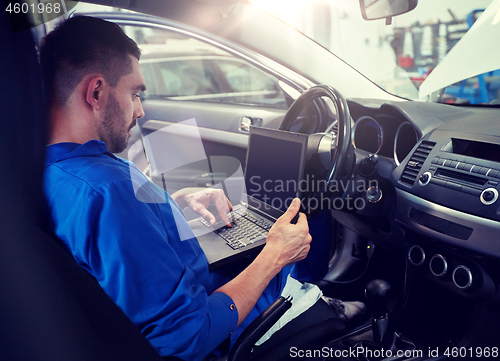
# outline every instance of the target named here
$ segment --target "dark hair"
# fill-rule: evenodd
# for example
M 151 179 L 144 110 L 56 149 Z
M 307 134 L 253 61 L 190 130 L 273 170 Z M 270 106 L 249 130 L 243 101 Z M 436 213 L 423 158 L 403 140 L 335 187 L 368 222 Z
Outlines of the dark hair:
M 135 42 L 127 36 L 118 25 L 101 19 L 85 16 L 75 16 L 59 24 L 56 28 L 43 38 L 40 49 L 40 60 L 46 93 L 50 105 L 63 106 L 84 76 L 94 72 L 101 73 L 109 84 L 113 87 L 117 85 L 121 77 L 132 71 L 132 65 L 129 54 L 140 60 L 140 50 Z

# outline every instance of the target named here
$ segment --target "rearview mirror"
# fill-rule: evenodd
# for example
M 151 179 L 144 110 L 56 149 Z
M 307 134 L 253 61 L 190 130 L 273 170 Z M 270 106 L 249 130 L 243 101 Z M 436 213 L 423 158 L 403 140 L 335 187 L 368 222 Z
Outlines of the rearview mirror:
M 365 20 L 373 20 L 386 18 L 390 18 L 394 16 L 403 14 L 412 10 L 417 6 L 418 0 L 359 0 L 362 15 Z

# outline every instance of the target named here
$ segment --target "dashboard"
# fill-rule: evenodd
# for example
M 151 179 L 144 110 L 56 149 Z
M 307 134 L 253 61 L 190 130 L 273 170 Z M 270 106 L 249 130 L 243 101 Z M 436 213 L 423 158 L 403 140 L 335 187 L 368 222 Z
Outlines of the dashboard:
M 500 256 L 500 196 L 500 134 L 499 109 L 492 107 L 457 107 L 448 105 L 419 102 L 385 102 L 361 99 L 350 99 L 349 106 L 354 123 L 351 139 L 355 149 L 357 161 L 354 179 L 377 180 L 382 193 L 378 202 L 373 202 L 356 216 L 374 220 L 364 236 L 377 239 L 380 245 L 404 251 L 410 265 L 417 271 L 424 273 L 436 282 L 466 297 L 483 297 L 495 293 L 496 263 Z M 361 171 L 363 159 L 374 152 L 379 156 L 374 173 L 368 177 Z M 340 222 L 354 229 L 360 229 L 352 219 Z M 384 226 L 381 220 L 381 214 L 395 221 Z M 404 235 L 398 238 L 393 234 Z

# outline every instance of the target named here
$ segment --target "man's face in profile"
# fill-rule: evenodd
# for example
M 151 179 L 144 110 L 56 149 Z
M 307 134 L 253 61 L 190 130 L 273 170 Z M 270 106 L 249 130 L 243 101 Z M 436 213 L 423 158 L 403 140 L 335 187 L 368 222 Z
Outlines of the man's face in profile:
M 132 133 L 132 129 L 136 124 L 136 119 L 144 117 L 144 113 L 139 95 L 141 91 L 145 91 L 145 83 L 138 60 L 131 55 L 133 71 L 121 77 L 116 87 L 110 89 L 104 113 L 98 127 L 98 131 L 99 139 L 105 143 L 109 151 L 113 153 L 118 153 L 123 151 L 127 146 L 128 140 Z

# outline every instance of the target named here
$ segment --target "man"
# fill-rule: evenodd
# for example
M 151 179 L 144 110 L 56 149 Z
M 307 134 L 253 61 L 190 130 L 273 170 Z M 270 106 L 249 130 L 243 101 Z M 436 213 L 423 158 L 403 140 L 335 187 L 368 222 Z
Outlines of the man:
M 154 184 L 147 182 L 140 188 L 141 197 L 135 195 L 133 181 L 143 176 L 135 166 L 112 155 L 124 150 L 136 120 L 144 116 L 139 94 L 146 87 L 139 64 L 140 49 L 117 25 L 94 18 L 79 16 L 65 21 L 43 39 L 40 57 L 49 104 L 50 132 L 45 171 L 44 189 L 47 200 L 47 229 L 59 238 L 81 267 L 93 275 L 106 292 L 141 331 L 162 356 L 171 355 L 190 360 L 200 359 L 212 351 L 240 325 L 234 337 L 259 313 L 278 296 L 283 287 L 291 264 L 304 259 L 309 252 L 311 239 L 305 214 L 300 214 L 297 224 L 289 224 L 299 209 L 300 201 L 296 200 L 270 230 L 265 247 L 252 263 L 234 278 L 219 272 L 209 272 L 205 257 L 187 224 L 176 224 L 174 218 L 180 219 L 179 205 L 188 206 L 213 223 L 216 218 L 207 209 L 210 203 L 215 204 L 223 221 L 229 223 L 227 212 L 230 206 L 222 191 L 210 189 L 193 194 L 181 191 L 169 196 Z M 147 202 L 163 196 L 166 203 Z

